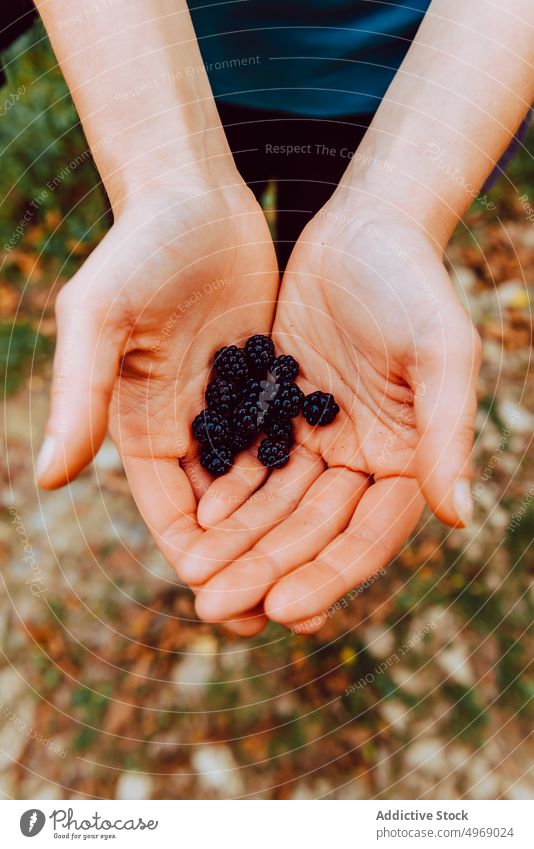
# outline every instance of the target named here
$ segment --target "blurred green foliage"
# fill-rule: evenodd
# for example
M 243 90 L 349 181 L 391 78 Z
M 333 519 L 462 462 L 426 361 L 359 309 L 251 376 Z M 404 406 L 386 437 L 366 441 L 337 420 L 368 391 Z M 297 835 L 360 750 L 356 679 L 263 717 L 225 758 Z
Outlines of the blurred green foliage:
M 9 394 L 19 387 L 27 374 L 51 352 L 52 346 L 48 340 L 33 329 L 26 321 L 12 322 L 0 321 L 0 373 L 3 377 L 3 392 Z
M 36 24 L 30 32 L 18 40 L 2 57 L 6 67 L 7 83 L 0 91 L 0 224 L 1 278 L 23 292 L 38 279 L 47 288 L 56 281 L 68 279 L 101 238 L 108 226 L 107 202 L 67 87 L 41 24 Z M 0 371 L 5 392 L 14 392 L 28 374 L 54 347 L 35 329 L 41 316 L 19 309 L 17 319 L 0 323 Z M 22 252 L 30 258 L 30 263 L 21 262 Z
M 71 241 L 82 241 L 92 244 L 99 239 L 105 227 L 106 202 L 104 194 L 67 87 L 41 25 L 37 24 L 27 35 L 17 41 L 3 57 L 6 64 L 7 84 L 0 92 L 0 151 L 2 166 L 0 173 L 0 243 L 2 247 L 13 239 L 17 225 L 29 218 L 25 232 L 46 220 L 47 213 L 53 212 L 60 223 L 58 238 L 46 233 L 37 251 L 68 261 L 71 252 L 68 246 Z M 14 103 L 6 111 L 6 103 Z

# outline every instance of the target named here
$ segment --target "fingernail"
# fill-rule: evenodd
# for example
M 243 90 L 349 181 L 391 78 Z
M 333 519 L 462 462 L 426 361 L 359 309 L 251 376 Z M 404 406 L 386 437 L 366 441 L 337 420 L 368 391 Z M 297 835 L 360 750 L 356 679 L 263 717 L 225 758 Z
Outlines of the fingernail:
M 462 524 L 466 527 L 470 524 L 473 518 L 473 499 L 469 480 L 461 479 L 456 484 L 454 490 L 454 504 L 457 515 Z
M 35 469 L 36 477 L 39 480 L 45 473 L 51 464 L 55 450 L 56 440 L 51 436 L 46 436 L 41 447 L 36 463 Z

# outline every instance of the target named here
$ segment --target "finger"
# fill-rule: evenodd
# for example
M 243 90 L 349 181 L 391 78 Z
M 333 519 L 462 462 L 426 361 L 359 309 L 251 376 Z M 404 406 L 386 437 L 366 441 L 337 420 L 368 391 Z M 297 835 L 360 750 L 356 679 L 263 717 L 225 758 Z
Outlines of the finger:
M 471 522 L 473 508 L 470 484 L 472 475 L 471 458 L 477 402 L 476 385 L 480 364 L 480 345 L 476 331 L 464 315 L 449 332 L 444 346 L 420 356 L 420 361 L 412 373 L 416 422 L 420 437 L 416 455 L 417 474 L 426 501 L 439 518 L 447 524 L 466 526 Z
M 231 470 L 224 476 L 212 482 L 203 495 L 198 506 L 198 520 L 200 525 L 205 528 L 209 528 L 222 522 L 246 502 L 249 497 L 258 489 L 268 476 L 268 471 L 258 459 L 257 454 L 252 451 L 247 451 L 238 455 Z
M 308 636 L 317 633 L 324 625 L 327 619 L 327 614 L 323 612 L 316 615 L 309 619 L 288 626 L 293 634 L 300 636 Z
M 126 330 L 114 326 L 93 306 L 84 306 L 78 295 L 78 288 L 68 284 L 59 295 L 56 304 L 57 326 L 57 339 L 51 393 L 51 409 L 45 436 L 36 465 L 36 477 L 40 486 L 46 489 L 56 488 L 73 479 L 91 461 L 101 445 L 107 431 L 109 405 L 126 338 Z
M 179 555 L 203 533 L 196 520 L 197 502 L 186 473 L 174 459 L 143 459 L 125 456 L 124 461 L 125 470 L 136 503 L 159 548 L 169 564 L 175 568 Z M 248 611 L 235 620 L 222 623 L 229 631 L 240 637 L 251 637 L 260 633 L 269 622 L 261 607 L 252 611 Z
M 200 538 L 203 532 L 198 525 L 196 517 L 197 502 L 186 474 L 177 460 L 123 455 L 124 467 L 131 491 L 140 512 L 162 554 L 181 578 L 178 567 L 182 554 Z
M 269 589 L 282 577 L 293 569 L 314 558 L 325 546 L 346 528 L 360 499 L 369 485 L 368 475 L 344 469 L 328 469 L 312 485 L 294 512 L 267 534 L 251 549 L 216 575 L 199 589 L 196 602 L 197 613 L 203 620 L 216 621 L 233 616 L 260 603 Z
M 283 624 L 296 623 L 322 613 L 339 598 L 389 562 L 415 526 L 422 512 L 424 503 L 416 479 L 396 477 L 381 480 L 369 487 L 362 499 L 347 530 L 323 550 L 315 559 L 281 579 L 268 593 L 264 601 L 265 613 L 272 619 Z
M 184 470 L 175 460 L 154 460 L 134 458 L 124 458 L 125 469 L 132 493 L 142 516 L 154 538 L 158 547 L 169 564 L 178 573 L 177 564 L 181 554 L 189 544 L 203 534 L 196 521 L 196 508 L 197 504 L 191 479 L 191 469 Z M 268 622 L 267 617 L 245 614 L 234 622 L 223 623 L 229 632 L 241 637 L 249 637 L 260 633 Z
M 210 486 L 213 479 L 207 471 L 202 466 L 200 462 L 200 451 L 192 451 L 180 459 L 180 465 L 186 474 L 196 499 L 197 505 Z
M 263 607 L 260 605 L 255 608 L 241 615 L 241 617 L 231 620 L 221 622 L 222 626 L 227 630 L 232 633 L 243 638 L 255 636 L 262 632 L 269 622 L 263 611 Z
M 308 452 L 297 448 L 292 454 L 290 463 L 284 468 L 271 473 L 265 485 L 227 519 L 215 528 L 207 530 L 199 541 L 184 556 L 180 564 L 180 574 L 190 583 L 201 584 L 249 549 L 273 527 L 292 512 L 311 485 L 324 469 L 323 460 L 314 457 Z

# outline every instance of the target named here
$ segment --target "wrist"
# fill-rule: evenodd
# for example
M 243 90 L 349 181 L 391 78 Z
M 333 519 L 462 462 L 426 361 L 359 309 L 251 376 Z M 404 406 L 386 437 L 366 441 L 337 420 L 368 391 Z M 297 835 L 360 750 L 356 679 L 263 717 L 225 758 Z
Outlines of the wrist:
M 447 192 L 447 177 L 440 173 L 439 163 L 435 162 L 426 149 L 403 150 L 402 142 L 395 150 L 367 147 L 363 150 L 358 150 L 342 178 L 336 193 L 343 208 L 357 210 L 364 208 L 366 215 L 383 221 L 390 218 L 399 224 L 419 231 L 441 254 L 444 250 L 465 207 L 470 201 L 466 190 L 461 200 L 455 198 L 454 204 Z
M 122 0 L 106 4 L 99 15 L 82 16 L 86 5 L 82 0 L 36 0 L 82 123 L 91 150 L 114 211 L 154 182 L 161 184 L 165 179 L 182 180 L 190 175 L 207 173 L 217 180 L 224 170 L 226 180 L 231 177 L 232 160 L 192 23 L 186 0 L 146 0 L 137 4 Z M 78 14 L 85 19 L 82 27 L 70 27 L 67 22 Z
M 442 258 L 447 239 L 436 236 L 437 225 L 433 221 L 431 210 L 427 215 L 420 207 L 415 210 L 406 204 L 401 204 L 392 192 L 388 191 L 387 183 L 382 184 L 376 181 L 359 180 L 349 183 L 340 183 L 331 198 L 319 212 L 316 218 L 322 222 L 322 226 L 330 229 L 335 240 L 342 235 L 344 241 L 350 242 L 354 236 L 374 237 L 378 240 L 382 240 L 383 236 L 392 232 L 409 234 L 431 246 L 435 254 Z
M 444 255 L 441 247 L 425 228 L 397 208 L 375 196 L 370 200 L 362 194 L 358 195 L 340 188 L 318 213 L 305 232 L 303 251 L 311 254 L 315 248 L 312 265 L 320 269 L 317 273 L 319 279 L 332 280 L 332 268 L 343 269 L 342 276 L 357 283 L 377 269 L 387 269 L 385 273 L 389 285 L 394 285 L 397 278 L 411 275 L 416 286 L 432 287 L 426 279 L 425 268 L 443 268 Z M 379 273 L 373 280 L 373 289 L 379 290 L 381 278 Z M 356 266 L 361 268 L 356 274 Z
M 243 184 L 218 117 L 210 124 L 204 115 L 195 121 L 171 123 L 167 120 L 164 126 L 153 128 L 150 139 L 137 135 L 133 128 L 128 139 L 120 140 L 104 136 L 93 145 L 94 158 L 110 201 L 114 214 L 119 214 L 123 208 L 137 201 L 143 195 L 189 185 L 205 184 L 214 188 L 222 188 Z
M 176 224 L 180 232 L 189 228 L 192 221 L 227 221 L 229 229 L 241 221 L 244 213 L 255 211 L 261 214 L 261 208 L 237 171 L 222 171 L 216 176 L 203 171 L 184 168 L 180 173 L 176 172 L 169 176 L 137 174 L 135 185 L 132 179 L 127 193 L 112 205 L 114 222 L 129 229 L 143 227 L 150 223 L 158 222 L 157 227 L 161 232 L 177 235 Z

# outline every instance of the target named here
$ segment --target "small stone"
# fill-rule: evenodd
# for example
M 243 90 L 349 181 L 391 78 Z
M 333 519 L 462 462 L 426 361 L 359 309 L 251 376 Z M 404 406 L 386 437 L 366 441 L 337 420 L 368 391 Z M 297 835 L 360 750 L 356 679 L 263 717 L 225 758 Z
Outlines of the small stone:
M 429 686 L 428 677 L 419 670 L 415 670 L 401 665 L 394 665 L 390 667 L 389 674 L 392 679 L 399 689 L 415 696 L 423 696 L 428 692 Z
M 36 705 L 30 697 L 12 701 L 12 706 L 4 708 L 2 715 L 3 724 L 0 731 L 0 771 L 14 765 L 19 759 L 28 743 L 29 735 L 33 728 L 33 722 Z
M 241 674 L 249 662 L 250 658 L 250 650 L 244 641 L 227 643 L 221 648 L 219 656 L 220 664 L 225 673 L 230 675 L 237 674 Z
M 461 685 L 467 688 L 474 686 L 475 682 L 475 677 L 472 669 L 470 665 L 466 649 L 463 645 L 457 641 L 436 654 L 436 660 L 438 664 L 448 676 Z
M 451 274 L 453 282 L 461 291 L 469 294 L 473 292 L 477 284 L 478 280 L 477 276 L 473 270 L 466 266 L 458 266 L 451 269 Z
M 150 799 L 152 794 L 152 779 L 147 775 L 132 773 L 123 773 L 118 780 L 115 793 L 115 798 L 122 800 L 137 800 Z
M 397 731 L 401 732 L 407 729 L 410 717 L 410 713 L 399 700 L 391 700 L 387 699 L 380 706 L 380 712 L 390 727 Z
M 499 781 L 496 774 L 490 770 L 477 777 L 477 780 L 468 789 L 467 794 L 469 798 L 480 800 L 485 800 L 492 799 L 499 795 Z M 471 774 L 468 780 L 472 780 Z
M 446 774 L 447 769 L 446 746 L 446 742 L 431 738 L 416 742 L 408 750 L 405 757 L 405 764 L 407 769 L 420 770 L 430 776 L 435 777 L 439 777 Z
M 363 631 L 363 637 L 365 641 L 368 652 L 374 656 L 378 656 L 382 658 L 386 658 L 393 652 L 395 640 L 392 629 L 386 626 L 368 625 Z
M 245 790 L 243 780 L 231 751 L 227 746 L 220 744 L 202 745 L 196 748 L 192 756 L 192 768 L 197 772 L 200 785 L 205 789 L 215 791 L 220 795 L 226 798 L 232 798 L 243 794 Z
M 530 302 L 529 295 L 524 283 L 518 280 L 510 280 L 500 285 L 497 289 L 497 297 L 501 307 L 524 308 L 528 308 Z
M 57 800 L 62 799 L 61 788 L 58 786 L 48 782 L 41 782 L 32 793 L 32 798 L 46 800 Z
M 450 800 L 458 797 L 458 788 L 453 776 L 450 776 L 439 782 L 434 784 L 432 790 L 432 800 Z
M 531 435 L 534 429 L 534 416 L 520 405 L 508 399 L 504 399 L 499 402 L 498 408 L 499 410 L 499 415 L 505 427 L 511 431 L 523 434 Z
M 123 471 L 123 466 L 122 461 L 114 444 L 110 439 L 106 439 L 94 459 L 94 467 L 100 472 Z
M 520 801 L 527 800 L 532 801 L 532 787 L 528 786 L 524 783 L 514 783 L 506 790 L 505 795 L 507 799 Z
M 462 744 L 453 744 L 448 745 L 446 753 L 448 762 L 450 766 L 455 772 L 459 771 L 463 774 L 465 766 L 468 762 L 473 752 L 468 747 Z
M 186 699 L 197 696 L 202 693 L 215 675 L 217 652 L 217 641 L 207 637 L 200 638 L 189 647 L 188 652 L 176 666 L 172 674 L 172 679 L 180 696 Z
M 312 800 L 315 798 L 312 788 L 308 785 L 302 782 L 298 783 L 293 791 L 291 798 L 295 800 L 301 801 Z
M 359 800 L 368 799 L 370 791 L 364 779 L 359 777 L 356 777 L 337 790 L 335 794 L 335 798 L 341 800 Z
M 29 693 L 29 686 L 25 681 L 23 675 L 18 673 L 14 668 L 8 666 L 0 671 L 0 693 L 5 703 L 4 708 L 13 710 L 15 712 L 16 706 L 23 695 Z

